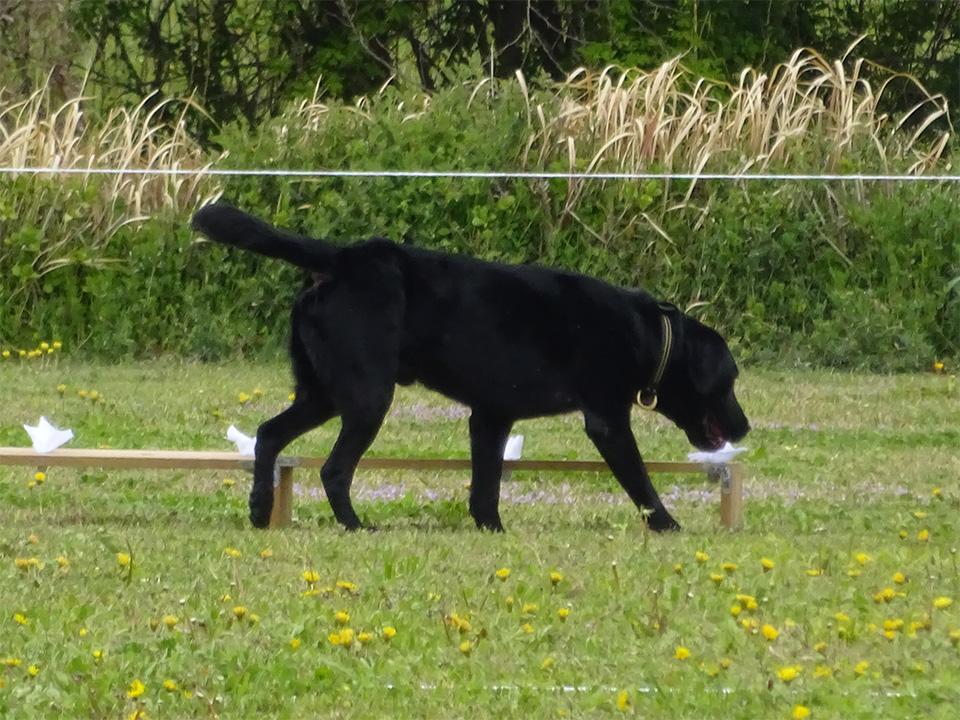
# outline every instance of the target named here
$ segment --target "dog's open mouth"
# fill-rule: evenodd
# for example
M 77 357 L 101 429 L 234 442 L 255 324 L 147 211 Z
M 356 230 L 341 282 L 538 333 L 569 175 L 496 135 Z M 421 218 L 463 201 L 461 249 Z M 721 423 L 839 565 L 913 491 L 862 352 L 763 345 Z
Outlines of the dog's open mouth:
M 704 420 L 705 437 L 708 445 L 708 451 L 715 451 L 723 447 L 726 441 L 723 431 L 719 425 L 712 418 L 708 417 Z

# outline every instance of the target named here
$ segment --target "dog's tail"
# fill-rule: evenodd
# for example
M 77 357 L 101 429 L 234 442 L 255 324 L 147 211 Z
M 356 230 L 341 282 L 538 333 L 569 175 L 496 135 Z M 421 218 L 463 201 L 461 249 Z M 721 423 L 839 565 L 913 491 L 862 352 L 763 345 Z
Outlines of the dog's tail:
M 284 260 L 300 267 L 312 270 L 324 270 L 330 268 L 338 247 L 325 241 L 280 230 L 257 218 L 225 203 L 206 205 L 193 216 L 191 227 L 215 242 L 240 248 L 269 257 Z

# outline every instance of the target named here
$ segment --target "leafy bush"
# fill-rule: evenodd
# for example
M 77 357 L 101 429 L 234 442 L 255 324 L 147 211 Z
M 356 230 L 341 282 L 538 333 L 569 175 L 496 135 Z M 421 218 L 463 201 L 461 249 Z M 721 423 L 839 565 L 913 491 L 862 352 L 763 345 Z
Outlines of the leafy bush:
M 203 176 L 186 193 L 154 192 L 148 211 L 131 212 L 130 203 L 141 195 L 122 196 L 103 178 L 0 177 L 0 302 L 14 311 L 0 316 L 0 346 L 28 345 L 41 335 L 81 344 L 104 358 L 170 352 L 212 359 L 281 349 L 287 330 L 287 307 L 299 280 L 295 268 L 196 241 L 187 223 L 192 210 L 221 191 L 227 200 L 276 224 L 343 242 L 379 234 L 428 247 L 506 262 L 533 262 L 581 271 L 624 285 L 640 285 L 702 317 L 725 334 L 744 361 L 895 370 L 927 368 L 935 359 L 960 353 L 960 190 L 950 184 L 857 182 L 612 181 L 436 178 L 300 178 L 232 176 L 219 187 Z M 844 83 L 805 55 L 794 57 L 801 67 L 785 67 L 769 95 L 743 80 L 726 107 L 738 117 L 729 130 L 718 131 L 720 89 L 701 88 L 698 104 L 683 95 L 676 65 L 663 66 L 654 80 L 609 82 L 609 75 L 549 92 L 531 92 L 524 82 L 467 84 L 429 97 L 403 95 L 390 88 L 353 106 L 326 105 L 315 95 L 252 134 L 241 122 L 221 129 L 219 167 L 245 168 L 447 170 L 545 169 L 562 172 L 600 167 L 655 171 L 771 169 L 795 172 L 938 169 L 949 146 L 945 137 L 905 136 L 868 111 L 877 98 L 854 73 Z M 783 126 L 784 117 L 803 119 L 793 131 Z M 194 167 L 205 161 L 184 143 Z M 654 99 L 649 88 L 674 83 Z M 99 208 L 108 220 L 88 225 Z M 656 124 L 641 122 L 655 106 Z M 848 109 L 825 114 L 834 102 Z

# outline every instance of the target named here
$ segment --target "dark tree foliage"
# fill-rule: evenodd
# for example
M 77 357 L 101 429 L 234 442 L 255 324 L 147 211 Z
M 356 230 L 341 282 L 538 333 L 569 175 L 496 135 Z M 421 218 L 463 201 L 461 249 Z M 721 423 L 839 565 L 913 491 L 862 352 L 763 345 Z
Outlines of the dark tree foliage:
M 960 100 L 960 0 L 0 0 L 0 86 L 21 83 L 28 73 L 17 72 L 20 65 L 63 74 L 73 64 L 75 78 L 87 71 L 105 102 L 140 100 L 150 94 L 182 96 L 193 93 L 214 122 L 196 131 L 204 137 L 217 125 L 239 119 L 253 125 L 279 111 L 292 97 L 310 95 L 319 77 L 326 96 L 347 100 L 375 92 L 387 81 L 431 91 L 470 76 L 510 77 L 520 69 L 528 79 L 560 79 L 582 64 L 597 68 L 610 64 L 651 68 L 679 54 L 690 71 L 715 79 L 735 79 L 745 66 L 768 71 L 800 47 L 814 48 L 830 59 L 841 57 L 858 37 L 865 36 L 853 52 L 885 67 L 915 76 L 931 92 L 943 93 L 954 107 Z M 907 82 L 889 91 L 891 109 L 905 110 L 917 102 L 921 94 Z

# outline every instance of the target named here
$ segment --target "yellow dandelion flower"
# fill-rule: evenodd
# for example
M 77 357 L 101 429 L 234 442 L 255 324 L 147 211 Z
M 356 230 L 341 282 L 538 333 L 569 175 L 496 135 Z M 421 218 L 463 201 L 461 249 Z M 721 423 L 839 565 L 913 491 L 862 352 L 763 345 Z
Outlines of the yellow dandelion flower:
M 63 568 L 68 566 L 69 562 L 67 558 L 63 556 L 59 556 L 56 561 L 59 567 Z
M 3 350 L 0 354 L 3 358 L 8 358 L 12 355 L 11 354 L 9 350 Z
M 263 391 L 259 388 L 255 388 L 252 392 L 252 396 L 253 400 L 259 400 L 263 395 Z
M 806 571 L 809 576 L 814 577 L 818 576 L 822 573 L 820 569 L 809 569 Z
M 526 603 L 522 607 L 522 612 L 526 614 L 532 613 L 536 611 L 538 606 L 536 604 Z
M 117 553 L 117 559 L 120 565 L 125 567 L 130 565 L 131 561 L 131 556 L 126 553 Z
M 339 632 L 340 645 L 344 645 L 349 646 L 352 642 L 354 638 L 354 631 L 349 628 L 342 628 Z
M 335 586 L 339 589 L 344 590 L 348 592 L 356 592 L 357 586 L 353 583 L 345 581 L 337 581 Z
M 260 617 L 259 615 L 254 613 L 255 614 L 250 614 L 249 618 L 248 618 L 250 622 L 254 624 L 260 622 Z
M 730 665 L 732 664 L 730 659 L 729 658 L 725 658 L 725 659 L 721 661 L 720 666 L 723 669 L 729 669 Z
M 832 669 L 827 666 L 816 666 L 813 675 L 814 678 L 829 677 L 832 675 Z
M 618 710 L 622 711 L 626 711 L 629 707 L 629 699 L 627 691 L 622 691 L 618 693 L 617 702 L 617 706 Z
M 902 539 L 906 539 L 908 535 L 907 531 L 902 529 L 899 533 L 899 537 Z
M 960 629 L 951 631 L 949 635 L 950 641 L 953 645 L 960 645 Z
M 788 683 L 795 679 L 800 674 L 796 666 L 786 666 L 777 671 L 777 675 L 780 680 L 786 683 Z
M 242 392 L 238 394 L 238 400 L 239 404 L 245 404 L 251 400 L 251 396 L 246 393 Z
M 87 629 L 85 628 L 81 628 L 81 629 L 78 634 L 79 634 L 80 637 L 85 637 L 87 633 Z
M 41 472 L 37 472 L 34 476 L 34 480 L 39 484 L 41 484 L 46 480 L 46 476 L 45 473 Z
M 885 631 L 899 631 L 903 626 L 905 622 L 901 619 L 897 618 L 898 619 L 889 619 L 885 621 L 883 625 Z
M 459 648 L 462 653 L 466 656 L 470 655 L 474 647 L 470 640 L 463 640 L 460 644 Z
M 740 614 L 741 610 L 741 606 L 737 605 L 733 605 L 730 609 L 731 614 L 735 617 L 736 617 Z
M 220 598 L 221 602 L 227 602 L 231 600 L 231 596 L 229 594 L 225 594 Z
M 866 564 L 868 562 L 872 559 L 868 554 L 860 552 L 855 556 L 857 561 L 862 564 Z
M 176 682 L 170 679 L 168 679 L 163 682 L 163 688 L 169 692 L 177 691 L 178 687 Z
M 58 350 L 62 348 L 63 347 L 62 342 L 56 340 L 53 344 L 53 348 Z
M 242 620 L 247 612 L 247 608 L 243 606 L 235 606 L 233 609 L 233 613 L 238 620 Z
M 935 497 L 942 499 L 942 492 L 941 488 L 936 488 L 932 490 L 932 495 Z
M 105 653 L 103 650 L 98 649 L 93 651 L 93 655 L 95 662 L 99 662 L 103 660 Z
M 709 555 L 706 553 L 701 551 L 697 551 L 695 555 L 696 561 L 701 564 L 709 560 Z
M 763 635 L 767 640 L 772 642 L 778 638 L 779 632 L 772 626 L 768 624 L 762 626 L 761 631 Z
M 755 599 L 752 598 L 747 601 L 746 606 L 747 610 L 752 611 L 757 609 L 758 605 Z
M 681 646 L 676 648 L 675 654 L 675 658 L 679 660 L 684 660 L 689 658 L 691 653 L 686 647 Z
M 938 609 L 945 609 L 951 605 L 953 601 L 948 597 L 942 596 L 937 598 L 933 601 L 933 605 Z
M 897 572 L 891 577 L 895 583 L 901 584 L 905 583 L 906 578 L 902 573 Z
M 564 623 L 569 616 L 570 614 L 570 608 L 559 608 L 557 612 L 559 619 Z
M 35 665 L 30 665 L 28 669 L 28 672 L 31 677 L 36 677 L 39 673 L 39 667 Z
M 913 513 L 915 517 L 919 519 L 923 519 L 927 517 L 927 513 L 923 511 L 918 510 Z
M 21 660 L 18 658 L 8 658 L 3 661 L 3 664 L 9 667 L 16 667 L 21 664 Z
M 173 615 L 167 615 L 162 619 L 167 628 L 171 630 L 176 626 L 179 621 L 179 618 Z
M 224 548 L 224 554 L 225 554 L 233 558 L 238 558 L 242 556 L 242 552 L 236 549 L 231 547 Z
M 774 561 L 768 558 L 761 558 L 761 564 L 764 572 L 768 572 L 773 569 L 775 565 Z
M 371 633 L 367 632 L 362 632 L 357 635 L 358 642 L 362 645 L 366 645 L 373 637 Z
M 674 567 L 674 571 L 677 573 L 681 573 L 683 567 L 681 563 L 677 563 Z
M 316 571 L 307 570 L 302 573 L 302 578 L 311 586 L 316 583 L 319 579 L 319 575 Z
M 929 540 L 930 532 L 926 529 L 924 529 L 919 532 L 917 537 L 918 541 L 925 542 Z
M 865 661 L 860 661 L 854 668 L 854 672 L 859 676 L 864 675 L 869 667 L 869 662 Z
M 13 617 L 14 621 L 19 624 L 23 626 L 28 626 L 30 621 L 22 614 L 17 613 Z
M 77 395 L 81 398 L 86 399 L 88 395 L 87 391 L 85 390 L 79 390 Z
M 711 574 L 710 579 L 719 585 L 723 580 L 724 576 L 720 574 Z
M 92 390 L 89 394 L 89 399 L 94 403 L 98 401 L 99 397 L 99 392 L 96 390 Z
M 328 635 L 328 640 L 331 644 L 336 645 L 340 644 L 340 633 L 332 633 Z
M 810 710 L 805 706 L 801 705 L 797 705 L 793 708 L 792 715 L 792 720 L 803 720 L 810 715 Z
M 141 681 L 138 679 L 132 682 L 127 692 L 127 696 L 131 698 L 138 698 L 145 692 L 146 688 Z
M 350 617 L 349 613 L 345 610 L 341 610 L 336 613 L 335 619 L 338 624 L 345 625 L 350 622 Z
M 856 577 L 860 576 L 863 572 L 859 569 L 857 568 L 853 568 L 847 571 L 848 576 L 852 577 Z
M 20 570 L 26 572 L 31 566 L 30 562 L 25 558 L 15 558 L 14 562 L 16 567 Z
M 555 586 L 560 583 L 563 579 L 563 575 L 558 572 L 551 572 L 549 577 L 550 577 L 551 584 Z
M 541 668 L 546 669 L 550 668 L 554 663 L 553 659 L 550 657 L 545 657 L 541 663 Z
M 827 648 L 827 643 L 823 641 L 820 641 L 814 644 L 813 649 L 816 653 L 824 654 Z
M 739 567 L 737 563 L 724 562 L 721 566 L 722 569 L 729 574 L 734 572 Z
M 389 641 L 393 639 L 397 633 L 396 629 L 390 626 L 386 626 L 382 628 L 382 632 L 385 639 Z
M 498 570 L 497 570 L 495 574 L 497 578 L 501 580 L 501 581 L 505 581 L 509 576 L 511 572 L 509 568 L 504 567 Z
M 228 478 L 223 478 L 222 483 L 223 486 L 227 487 L 231 487 L 235 485 L 235 480 L 232 478 L 226 477 Z
M 262 559 L 267 559 L 273 556 L 273 552 L 271 549 L 267 548 L 267 549 L 262 550 L 260 555 Z
M 287 398 L 289 402 L 294 402 L 295 398 L 295 393 L 290 393 Z
M 295 637 L 290 640 L 291 649 L 294 650 L 298 649 L 301 644 L 301 640 L 299 638 Z

